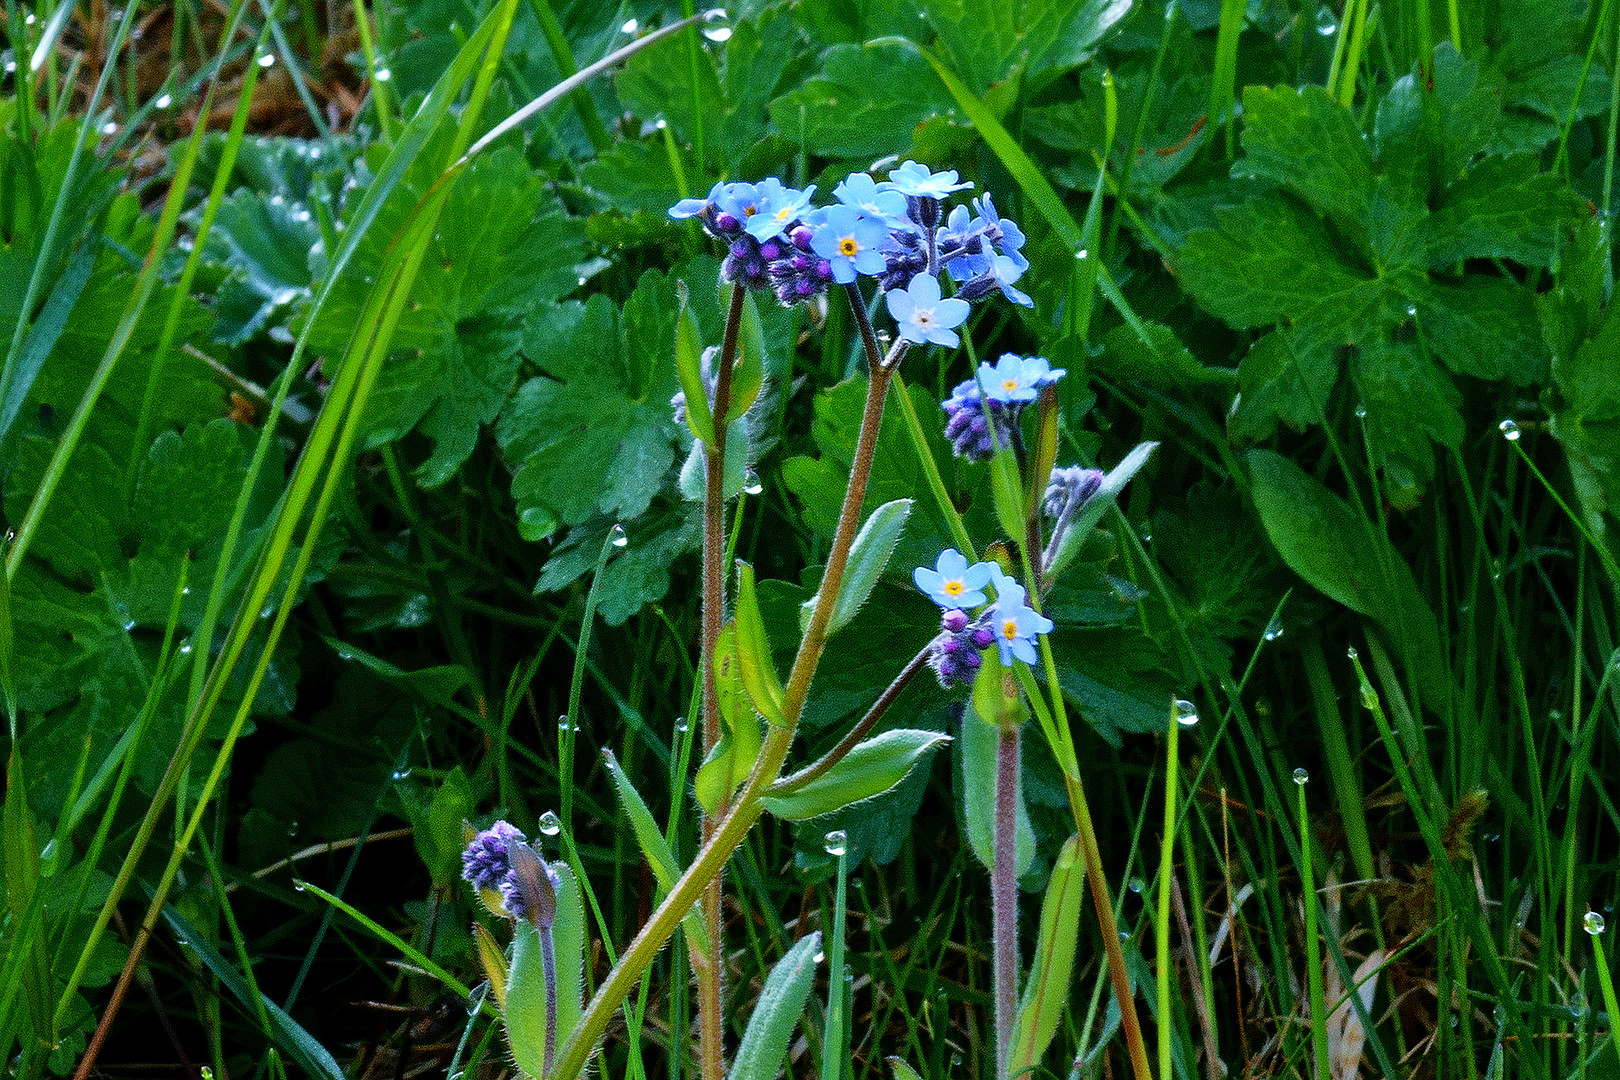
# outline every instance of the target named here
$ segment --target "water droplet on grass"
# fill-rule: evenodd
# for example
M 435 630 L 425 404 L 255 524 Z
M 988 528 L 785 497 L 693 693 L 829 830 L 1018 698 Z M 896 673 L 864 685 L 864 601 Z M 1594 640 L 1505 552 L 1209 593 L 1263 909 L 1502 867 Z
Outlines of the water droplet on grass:
M 704 36 L 711 41 L 722 42 L 729 40 L 732 35 L 732 29 L 729 25 L 725 25 L 728 19 L 728 15 L 724 8 L 715 8 L 705 12 L 703 16 L 703 22 L 709 25 L 703 30 Z
M 847 851 L 847 836 L 845 830 L 830 830 L 824 837 L 824 848 L 828 854 L 837 857 L 845 855 Z
M 1263 634 L 1264 640 L 1268 642 L 1273 642 L 1284 636 L 1284 629 L 1279 618 L 1273 617 L 1268 623 Z
M 620 28 L 621 33 L 628 35 L 632 35 L 636 34 L 639 28 L 639 23 L 637 19 L 631 18 L 622 24 Z
M 154 102 L 154 107 L 161 110 L 170 108 L 173 103 L 172 95 L 166 93 L 159 96 Z
M 385 83 L 391 81 L 391 70 L 386 67 L 377 69 L 374 73 L 373 78 L 375 82 Z
M 1174 704 L 1175 719 L 1180 726 L 1189 728 L 1195 726 L 1200 720 L 1195 704 L 1190 701 L 1183 699 L 1177 699 Z
M 275 64 L 276 59 L 273 53 L 266 53 L 259 56 L 256 61 L 259 67 L 267 69 Z
M 1603 933 L 1605 926 L 1605 918 L 1596 911 L 1589 911 L 1585 914 L 1583 922 L 1584 928 L 1588 934 L 1595 937 Z
M 548 810 L 541 815 L 538 822 L 538 830 L 542 835 L 550 837 L 558 836 L 561 831 L 561 823 L 557 814 L 553 811 Z
M 1517 441 L 1520 437 L 1521 433 L 1518 426 L 1514 420 L 1510 419 L 1505 419 L 1498 424 L 1499 432 L 1509 441 Z
M 628 544 L 628 539 L 623 526 L 619 524 L 614 524 L 610 530 L 612 547 L 624 549 Z
M 745 470 L 744 479 L 744 493 L 751 495 L 757 495 L 762 493 L 763 489 L 762 482 L 756 473 L 751 468 Z
M 1346 653 L 1348 659 L 1355 661 L 1359 655 L 1355 647 L 1352 646 L 1347 648 Z
M 1309 775 L 1306 769 L 1299 767 L 1294 770 L 1292 775 L 1295 783 L 1301 786 L 1305 785 L 1309 779 Z

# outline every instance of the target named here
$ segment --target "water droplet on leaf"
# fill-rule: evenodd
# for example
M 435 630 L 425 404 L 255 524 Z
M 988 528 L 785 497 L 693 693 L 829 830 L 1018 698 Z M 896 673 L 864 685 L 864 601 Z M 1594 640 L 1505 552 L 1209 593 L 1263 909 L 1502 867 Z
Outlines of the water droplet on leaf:
M 1602 934 L 1605 928 L 1605 918 L 1596 911 L 1589 911 L 1585 914 L 1583 922 L 1584 928 L 1589 935 L 1596 936 Z
M 638 19 L 632 18 L 623 23 L 620 29 L 622 34 L 628 35 L 632 35 L 636 34 L 639 28 Z
M 1199 715 L 1195 705 L 1190 701 L 1183 699 L 1177 699 L 1174 704 L 1174 713 L 1177 723 L 1183 727 L 1194 727 L 1199 721 Z
M 538 830 L 542 835 L 550 837 L 558 836 L 561 831 L 561 823 L 557 814 L 553 811 L 548 810 L 541 815 L 538 822 Z
M 824 837 L 824 848 L 828 854 L 837 857 L 845 856 L 847 849 L 847 839 L 846 832 L 842 829 L 829 831 Z
M 623 549 L 628 546 L 628 539 L 623 526 L 619 524 L 614 524 L 610 531 L 612 547 Z
M 1302 786 L 1308 782 L 1309 776 L 1307 770 L 1302 767 L 1298 767 L 1292 772 L 1293 779 L 1296 784 Z
M 1520 437 L 1521 433 L 1518 426 L 1514 420 L 1510 419 L 1505 419 L 1498 424 L 1499 432 L 1509 441 L 1517 441 Z
M 753 469 L 745 469 L 744 478 L 744 493 L 751 495 L 757 495 L 762 493 L 763 487 L 760 479 Z

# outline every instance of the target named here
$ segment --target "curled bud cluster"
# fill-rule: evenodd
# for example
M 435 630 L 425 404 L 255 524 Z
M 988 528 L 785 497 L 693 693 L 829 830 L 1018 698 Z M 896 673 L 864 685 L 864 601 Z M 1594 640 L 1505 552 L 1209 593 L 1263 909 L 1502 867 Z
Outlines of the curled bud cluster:
M 479 893 L 494 892 L 500 896 L 502 910 L 512 918 L 520 920 L 534 914 L 527 910 L 524 887 L 514 866 L 514 857 L 519 848 L 527 848 L 525 835 L 506 821 L 500 820 L 478 833 L 462 852 L 463 876 Z M 545 874 L 553 890 L 559 888 L 559 877 L 554 869 L 536 856 L 535 860 Z
M 1031 305 L 1031 299 L 1012 285 L 1030 265 L 1020 251 L 1026 239 L 1016 224 L 999 216 L 988 194 L 972 201 L 972 211 L 957 205 L 944 220 L 942 200 L 972 184 L 957 181 L 956 171 L 932 172 L 928 167 L 907 160 L 880 182 L 865 172 L 852 173 L 834 188 L 835 204 L 811 207 L 815 185 L 799 191 L 772 177 L 755 183 L 717 183 L 705 199 L 683 199 L 668 211 L 676 219 L 695 218 L 727 248 L 721 276 L 752 289 L 770 289 L 783 305 L 793 306 L 822 295 L 830 284 L 850 284 L 862 275 L 878 279 L 881 288 L 902 302 L 889 304 L 903 337 L 916 343 L 958 344 L 952 329 L 966 319 L 969 303 L 999 293 L 1016 303 Z M 942 299 L 938 281 L 942 271 L 959 284 L 954 297 Z M 924 278 L 930 285 L 918 292 L 912 286 Z
M 1065 369 L 1053 369 L 1043 357 L 1024 358 L 1007 352 L 993 366 L 987 362 L 980 365 L 977 379 L 960 382 L 942 405 L 946 418 L 945 434 L 952 444 L 954 453 L 971 461 L 986 461 L 998 448 L 1016 445 L 1019 417 L 1024 406 L 1036 399 L 1041 389 L 1054 384 L 1065 374 Z
M 1086 503 L 1100 488 L 1104 479 L 1104 473 L 1099 469 L 1076 466 L 1053 469 L 1043 499 L 1043 510 L 1046 516 L 1056 519 L 1072 513 Z

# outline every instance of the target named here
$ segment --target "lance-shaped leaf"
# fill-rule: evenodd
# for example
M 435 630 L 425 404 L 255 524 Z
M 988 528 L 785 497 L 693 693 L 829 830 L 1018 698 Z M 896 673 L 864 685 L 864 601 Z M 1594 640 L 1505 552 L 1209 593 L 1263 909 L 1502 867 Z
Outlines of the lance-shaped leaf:
M 490 931 L 479 923 L 473 923 L 472 932 L 481 966 L 489 983 L 490 989 L 498 1007 L 504 1010 L 508 975 L 506 958 Z
M 661 895 L 671 889 L 680 876 L 680 868 L 664 835 L 647 806 L 622 769 L 611 751 L 605 748 L 602 752 L 606 768 L 628 818 L 638 843 L 658 884 Z M 706 955 L 708 950 L 707 932 L 698 909 L 694 907 L 682 923 L 690 948 L 698 955 Z
M 765 334 L 758 309 L 751 291 L 745 297 L 738 341 L 738 355 L 734 361 L 730 399 L 726 412 L 727 421 L 742 417 L 756 400 L 763 386 L 765 370 Z
M 685 413 L 688 426 L 701 442 L 712 445 L 716 442 L 716 429 L 702 372 L 702 338 L 696 319 L 687 302 L 688 294 L 684 281 L 678 281 L 676 285 L 680 306 L 676 327 L 676 369 L 685 399 Z
M 1042 390 L 1039 401 L 1036 435 L 1030 456 L 1030 472 L 1024 495 L 1024 503 L 1026 510 L 1026 525 L 1033 525 L 1038 519 L 1043 498 L 1055 463 L 1058 447 L 1058 406 L 1055 387 L 1049 386 Z
M 756 1002 L 727 1080 L 775 1080 L 781 1070 L 792 1033 L 800 1019 L 814 981 L 818 956 L 821 949 L 821 933 L 816 931 L 797 942 L 772 969 Z
M 1084 539 L 1138 471 L 1143 467 L 1158 444 L 1154 441 L 1139 444 L 1106 475 L 1098 489 L 1080 510 L 1062 538 L 1061 544 L 1053 559 L 1053 575 L 1057 575 L 1079 555 Z
M 764 797 L 765 806 L 776 816 L 792 820 L 802 820 L 833 812 L 851 804 L 882 794 L 898 784 L 914 766 L 950 740 L 949 736 L 931 730 L 895 729 L 878 735 L 855 746 L 848 755 L 819 777 L 793 791 Z
M 1019 1008 L 1008 1071 L 1013 1077 L 1035 1068 L 1053 1038 L 1066 1005 L 1074 961 L 1081 910 L 1086 889 L 1085 865 L 1079 837 L 1073 835 L 1059 852 L 1043 901 L 1037 948 Z
M 738 580 L 735 622 L 738 657 L 743 684 L 756 709 L 772 724 L 781 725 L 784 691 L 772 660 L 769 640 L 766 633 L 755 587 L 753 568 L 739 559 L 737 563 Z
M 1002 687 L 1004 669 L 1000 663 L 998 649 L 985 651 L 970 704 L 963 714 L 955 762 L 954 787 L 962 799 L 963 826 L 974 854 L 987 869 L 993 866 L 994 788 L 999 721 L 997 712 L 979 713 L 979 707 L 998 710 L 1005 708 Z M 1015 864 L 1018 874 L 1026 872 L 1033 863 L 1036 844 L 1021 783 L 1017 793 L 1015 836 Z M 1015 698 L 1012 703 L 1020 719 L 1028 707 Z
M 714 653 L 715 675 L 718 690 L 721 730 L 720 738 L 699 769 L 694 781 L 694 790 L 700 805 L 708 812 L 715 811 L 747 777 L 762 745 L 763 735 L 743 683 L 742 666 L 739 660 L 736 624 L 731 621 L 722 631 Z
M 895 1080 L 922 1080 L 921 1076 L 903 1060 L 897 1056 L 892 1056 L 886 1059 L 891 1068 Z
M 544 1050 L 546 1043 L 546 987 L 543 970 L 542 949 L 538 932 L 528 921 L 519 921 L 515 935 L 504 1010 L 508 1039 L 514 1061 L 527 1076 L 544 1076 Z M 582 978 L 586 941 L 584 908 L 578 882 L 566 865 L 559 862 L 551 867 L 559 879 L 555 890 L 556 910 L 552 931 L 556 961 L 557 1001 L 556 1046 L 566 1045 L 581 1017 Z
M 863 525 L 852 545 L 827 632 L 830 637 L 850 621 L 869 597 L 887 566 L 909 516 L 914 499 L 905 498 L 891 501 L 876 508 Z M 806 628 L 820 593 L 805 602 L 800 613 L 801 630 Z

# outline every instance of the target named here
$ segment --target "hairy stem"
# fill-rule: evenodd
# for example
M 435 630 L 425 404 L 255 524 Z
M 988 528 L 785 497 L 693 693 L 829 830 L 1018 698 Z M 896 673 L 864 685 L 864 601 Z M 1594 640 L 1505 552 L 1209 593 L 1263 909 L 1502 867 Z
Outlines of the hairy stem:
M 721 726 L 715 658 L 725 610 L 725 577 L 723 563 L 725 536 L 725 458 L 732 371 L 746 290 L 734 283 L 720 355 L 712 411 L 715 420 L 716 440 L 705 447 L 706 477 L 702 577 L 702 638 L 703 706 L 701 730 L 705 757 L 719 743 Z M 698 988 L 700 1072 L 703 1080 L 724 1080 L 721 959 L 722 876 L 717 874 L 705 887 L 701 907 L 709 944 L 706 956 L 689 953 Z M 705 815 L 701 826 L 704 843 L 711 841 L 715 830 L 714 815 Z
M 925 647 L 914 656 L 862 717 L 840 741 L 820 759 L 772 785 L 770 790 L 773 795 L 781 795 L 798 789 L 823 775 L 845 757 L 871 730 L 887 711 L 909 683 L 926 664 L 930 647 Z
M 714 815 L 716 820 L 698 854 L 598 988 L 564 1048 L 548 1080 L 573 1080 L 582 1073 L 593 1049 L 619 1005 L 638 984 L 641 976 L 708 884 L 719 876 L 728 860 L 763 811 L 761 796 L 778 776 L 790 748 L 813 674 L 824 650 L 834 604 L 858 526 L 873 461 L 890 374 L 909 346 L 899 341 L 886 358 L 879 355 L 869 327 L 863 336 L 872 370 L 848 487 L 818 597 L 785 691 L 781 726 L 771 726 L 747 780 L 733 801 Z M 864 322 L 858 291 L 851 300 Z
M 993 971 L 996 1047 L 996 1078 L 1008 1080 L 1009 1061 L 1017 1006 L 1018 953 L 1016 933 L 1017 921 L 1017 863 L 1016 840 L 1020 747 L 1020 728 L 1015 725 L 1003 725 L 998 736 L 994 807 L 992 892 L 993 922 Z

